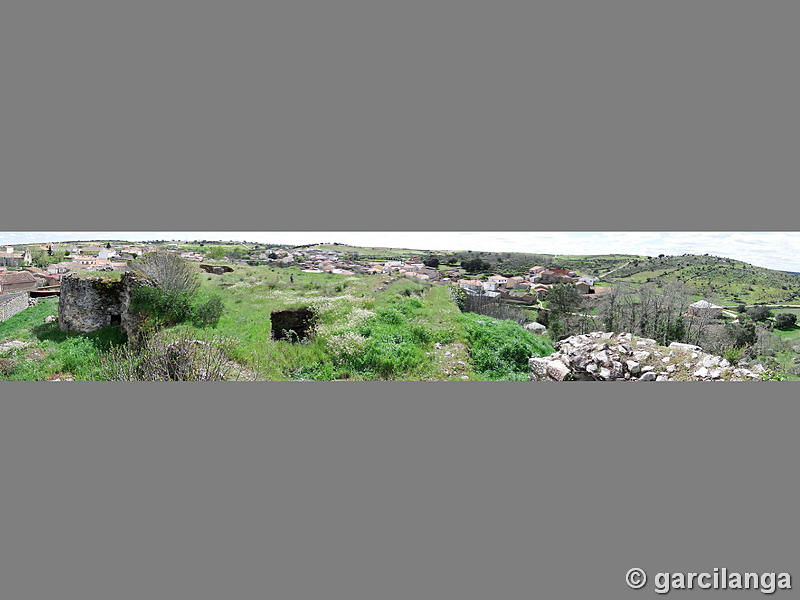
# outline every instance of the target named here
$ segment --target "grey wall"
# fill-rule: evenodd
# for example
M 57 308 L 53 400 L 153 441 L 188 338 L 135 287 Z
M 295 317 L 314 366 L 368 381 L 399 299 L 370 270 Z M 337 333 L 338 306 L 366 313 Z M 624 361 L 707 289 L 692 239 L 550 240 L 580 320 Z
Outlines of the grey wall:
M 0 322 L 5 320 L 27 308 L 29 300 L 29 293 L 26 291 L 0 295 Z

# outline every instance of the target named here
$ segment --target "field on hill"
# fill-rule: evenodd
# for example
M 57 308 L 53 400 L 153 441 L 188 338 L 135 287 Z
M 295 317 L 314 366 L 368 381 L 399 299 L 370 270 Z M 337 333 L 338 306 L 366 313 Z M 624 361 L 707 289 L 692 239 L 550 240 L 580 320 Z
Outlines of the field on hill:
M 185 324 L 176 326 L 170 331 L 203 340 L 219 337 L 229 340 L 227 358 L 236 364 L 243 379 L 274 380 L 527 380 L 529 356 L 550 354 L 554 350 L 548 338 L 533 334 L 515 323 L 472 314 L 463 314 L 450 298 L 447 286 L 387 276 L 302 273 L 300 269 L 238 266 L 234 272 L 221 275 L 203 274 L 201 293 L 219 293 L 226 309 L 216 326 L 207 329 Z M 92 380 L 104 378 L 97 365 L 100 355 L 123 341 L 124 334 L 115 326 L 87 335 L 61 333 L 57 323 L 44 323 L 46 317 L 57 314 L 56 299 L 47 299 L 0 324 L 0 341 L 16 340 L 27 345 L 0 351 L 0 380 L 32 380 L 61 379 Z M 318 316 L 317 328 L 309 339 L 298 344 L 271 339 L 271 311 L 310 305 Z
M 694 290 L 697 296 L 713 300 L 723 305 L 734 306 L 741 304 L 750 305 L 760 303 L 774 304 L 789 303 L 800 303 L 800 276 L 755 266 L 737 260 L 711 256 L 685 255 L 634 259 L 627 265 L 620 268 L 606 279 L 610 282 L 666 284 L 673 281 L 683 282 Z

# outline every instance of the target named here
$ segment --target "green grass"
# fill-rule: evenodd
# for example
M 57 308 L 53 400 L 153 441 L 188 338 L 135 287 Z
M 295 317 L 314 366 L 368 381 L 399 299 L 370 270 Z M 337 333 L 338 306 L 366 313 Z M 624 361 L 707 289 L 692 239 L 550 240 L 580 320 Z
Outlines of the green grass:
M 217 335 L 233 341 L 229 358 L 265 380 L 311 379 L 316 380 L 490 380 L 527 378 L 528 356 L 553 352 L 548 339 L 532 334 L 515 323 L 461 313 L 450 298 L 448 287 L 412 279 L 378 275 L 346 275 L 303 273 L 295 267 L 237 266 L 234 272 L 221 275 L 202 275 L 200 295 L 219 294 L 226 309 L 216 326 L 200 327 L 187 322 L 171 328 L 177 333 L 187 332 L 201 340 Z M 64 333 L 53 323 L 44 324 L 45 317 L 57 314 L 57 299 L 47 299 L 0 324 L 0 340 L 17 339 L 30 342 L 30 347 L 5 353 L 0 370 L 0 380 L 41 380 L 55 377 L 91 380 L 99 378 L 97 364 L 101 352 L 124 341 L 124 334 L 116 326 L 85 335 Z M 275 310 L 311 305 L 318 317 L 313 335 L 299 344 L 271 339 L 270 313 Z
M 98 378 L 97 361 L 100 352 L 107 350 L 111 345 L 125 342 L 125 334 L 117 327 L 107 327 L 86 335 L 62 332 L 57 322 L 45 323 L 45 318 L 51 315 L 57 315 L 57 299 L 47 298 L 39 301 L 38 305 L 27 309 L 0 324 L 0 341 L 17 340 L 29 342 L 27 347 L 4 352 L 0 357 L 2 366 L 0 370 L 0 380 L 19 381 L 30 381 L 45 380 L 56 376 L 73 378 L 77 380 L 93 380 Z

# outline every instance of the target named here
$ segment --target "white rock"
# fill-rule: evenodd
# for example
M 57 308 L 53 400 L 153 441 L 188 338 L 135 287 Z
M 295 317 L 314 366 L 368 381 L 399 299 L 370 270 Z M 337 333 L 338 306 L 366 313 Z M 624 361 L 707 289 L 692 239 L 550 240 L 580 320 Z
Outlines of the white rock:
M 707 377 L 709 373 L 708 368 L 704 367 L 701 367 L 693 373 L 693 376 L 698 377 Z
M 633 352 L 633 357 L 636 361 L 641 362 L 647 360 L 650 356 L 650 352 L 642 350 L 638 351 Z
M 669 347 L 681 350 L 691 350 L 700 351 L 701 349 L 700 347 L 695 345 L 685 343 L 675 342 L 669 343 Z
M 724 368 L 730 366 L 730 362 L 726 359 L 723 358 L 718 365 Z
M 547 377 L 547 366 L 550 361 L 546 358 L 533 357 L 529 359 L 530 377 L 533 381 L 545 380 Z
M 654 381 L 657 379 L 657 375 L 654 372 L 650 371 L 651 372 L 646 372 L 642 374 L 642 375 L 639 379 L 639 381 Z
M 721 369 L 717 368 L 714 368 L 710 370 L 709 374 L 711 378 L 717 379 L 721 377 L 722 373 Z
M 702 361 L 703 367 L 710 368 L 715 366 L 719 364 L 720 358 L 719 356 L 713 356 L 709 355 L 704 357 Z
M 627 369 L 631 374 L 638 374 L 640 371 L 640 363 L 632 360 L 629 360 L 625 362 Z
M 668 373 L 674 373 L 676 369 L 676 366 L 674 365 L 668 365 L 666 369 Z
M 547 375 L 553 379 L 557 381 L 563 381 L 569 373 L 569 369 L 562 361 L 555 360 L 547 363 Z
M 659 375 L 658 377 L 657 375 L 656 381 L 669 381 L 669 379 L 667 376 L 663 375 Z

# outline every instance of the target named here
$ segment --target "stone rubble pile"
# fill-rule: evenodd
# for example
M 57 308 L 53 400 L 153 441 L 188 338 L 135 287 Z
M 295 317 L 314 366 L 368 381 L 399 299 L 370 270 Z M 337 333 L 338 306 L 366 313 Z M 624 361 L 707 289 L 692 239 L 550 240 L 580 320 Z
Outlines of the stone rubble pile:
M 653 339 L 633 337 L 630 333 L 593 332 L 588 334 L 569 337 L 555 344 L 556 352 L 550 356 L 542 358 L 534 357 L 529 360 L 531 381 L 567 381 L 571 380 L 608 381 L 744 381 L 761 380 L 766 370 L 759 364 L 751 366 L 745 361 L 732 365 L 724 358 L 706 353 L 698 346 L 674 342 L 667 347 L 661 346 Z

